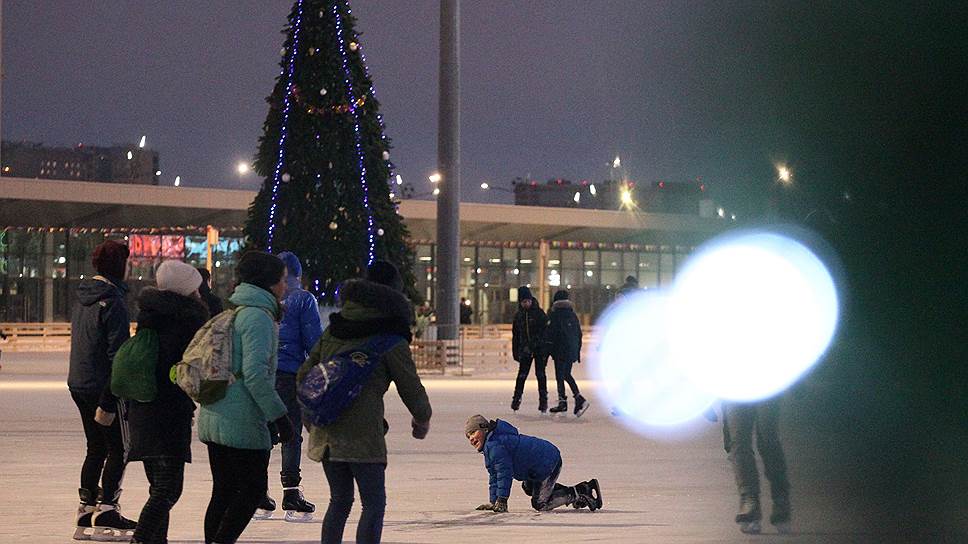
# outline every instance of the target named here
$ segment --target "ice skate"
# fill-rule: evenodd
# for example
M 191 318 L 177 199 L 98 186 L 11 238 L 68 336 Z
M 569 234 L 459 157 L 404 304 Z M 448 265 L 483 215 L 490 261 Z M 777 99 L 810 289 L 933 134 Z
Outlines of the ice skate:
M 548 404 L 547 399 L 541 399 L 539 402 L 538 410 L 541 415 L 547 415 L 548 411 Z
M 136 525 L 135 521 L 128 519 L 121 515 L 117 505 L 107 504 L 103 503 L 98 505 L 91 518 L 92 530 L 90 539 L 95 541 L 120 542 L 129 542 L 133 536 Z
M 560 400 L 556 406 L 551 408 L 549 411 L 552 414 L 560 414 L 564 415 L 568 410 L 568 405 L 566 400 Z
M 790 534 L 792 530 L 790 522 L 791 518 L 790 506 L 788 501 L 777 501 L 774 502 L 770 517 L 770 522 L 777 530 L 781 534 Z
M 282 504 L 282 508 L 285 512 L 285 521 L 290 522 L 304 523 L 312 521 L 315 509 L 315 505 L 305 499 L 299 486 L 290 488 L 284 488 L 284 494 Z
M 577 417 L 581 417 L 589 407 L 590 403 L 581 395 L 577 395 L 575 398 L 575 402 L 574 415 Z
M 276 502 L 267 494 L 253 515 L 252 520 L 261 520 L 270 519 L 276 508 Z
M 521 402 L 520 398 L 513 398 L 511 402 L 511 408 L 512 412 L 516 412 L 519 410 Z
M 575 486 L 576 493 L 578 497 L 575 502 L 581 502 L 582 504 L 575 508 L 580 508 L 583 506 L 587 506 L 591 512 L 602 508 L 603 503 L 599 484 L 597 479 L 593 479 L 589 481 L 580 483 Z
M 90 540 L 92 535 L 93 529 L 92 521 L 93 515 L 96 511 L 96 497 L 85 489 L 78 489 L 80 500 L 75 518 L 76 529 L 72 538 L 76 540 Z
M 743 533 L 752 534 L 759 534 L 761 531 L 761 513 L 759 501 L 757 497 L 745 496 L 741 498 L 739 510 L 735 518 L 735 522 L 740 525 L 740 529 Z

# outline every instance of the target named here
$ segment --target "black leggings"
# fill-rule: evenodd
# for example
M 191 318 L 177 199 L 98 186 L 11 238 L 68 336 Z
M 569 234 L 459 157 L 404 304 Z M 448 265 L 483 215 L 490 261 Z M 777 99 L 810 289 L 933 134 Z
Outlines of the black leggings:
M 567 401 L 565 386 L 566 382 L 569 386 L 573 395 L 576 399 L 580 394 L 578 386 L 572 374 L 572 369 L 574 362 L 565 362 L 564 360 L 554 359 L 554 363 L 556 374 L 557 389 L 559 401 Z
M 213 482 L 212 496 L 205 516 L 204 529 L 206 542 L 217 542 L 221 544 L 234 544 L 249 523 L 258 506 L 266 496 L 268 485 L 267 469 L 271 450 L 258 450 L 240 449 L 206 442 Z
M 71 391 L 71 395 L 80 413 L 86 440 L 86 454 L 80 477 L 80 486 L 89 492 L 92 499 L 99 496 L 99 482 L 101 487 L 101 502 L 116 504 L 119 496 L 126 463 L 126 442 L 123 437 L 126 433 L 126 423 L 123 403 L 119 401 L 117 415 L 112 425 L 106 427 L 99 424 L 94 420 L 99 398 L 99 393 L 90 394 Z
M 185 463 L 180 459 L 172 457 L 151 457 L 143 460 L 146 475 L 150 485 L 149 490 L 149 497 L 140 514 L 134 534 L 134 538 L 139 542 L 147 544 L 166 544 L 169 524 L 169 513 L 181 495 L 183 488 Z

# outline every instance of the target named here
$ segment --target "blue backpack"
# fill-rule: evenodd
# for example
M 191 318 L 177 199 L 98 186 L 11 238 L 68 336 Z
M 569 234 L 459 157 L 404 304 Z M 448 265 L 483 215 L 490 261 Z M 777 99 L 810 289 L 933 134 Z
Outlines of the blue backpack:
M 382 334 L 373 336 L 364 344 L 336 354 L 312 367 L 298 387 L 298 401 L 302 409 L 303 418 L 315 426 L 325 426 L 336 420 L 357 397 L 383 355 L 404 338 L 400 335 Z

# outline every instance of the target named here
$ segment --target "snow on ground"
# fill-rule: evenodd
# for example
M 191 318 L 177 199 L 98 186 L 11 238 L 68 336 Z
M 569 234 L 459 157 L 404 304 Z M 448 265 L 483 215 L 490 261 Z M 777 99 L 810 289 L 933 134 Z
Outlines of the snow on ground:
M 732 521 L 737 501 L 718 423 L 703 425 L 698 435 L 672 443 L 638 437 L 618 425 L 598 398 L 582 419 L 539 416 L 533 377 L 519 415 L 511 415 L 508 405 L 513 387 L 513 376 L 479 378 L 425 377 L 434 410 L 431 432 L 424 442 L 410 438 L 409 416 L 392 388 L 387 397 L 389 431 L 388 504 L 384 533 L 385 543 L 574 542 L 883 542 L 886 535 L 861 531 L 837 506 L 842 498 L 833 496 L 803 459 L 824 454 L 822 440 L 815 436 L 787 440 L 787 453 L 790 460 L 796 536 L 743 536 Z M 0 542 L 61 543 L 70 541 L 84 441 L 79 418 L 66 388 L 67 353 L 5 353 L 0 378 Z M 600 480 L 606 507 L 595 513 L 564 508 L 548 513 L 535 513 L 518 485 L 513 488 L 507 515 L 473 510 L 487 499 L 487 476 L 481 456 L 470 447 L 462 433 L 464 419 L 476 413 L 507 419 L 523 433 L 548 438 L 561 449 L 564 461 L 560 481 L 569 484 L 594 477 Z M 240 543 L 317 543 L 329 491 L 321 467 L 303 458 L 304 494 L 319 507 L 315 522 L 304 524 L 284 523 L 279 512 L 271 520 L 251 522 Z M 203 543 L 202 521 L 210 490 L 211 480 L 204 446 L 196 441 L 193 450 L 195 462 L 187 468 L 184 494 L 172 512 L 171 543 Z M 135 519 L 148 493 L 141 463 L 128 467 L 121 504 L 126 515 Z M 270 494 L 281 503 L 280 454 L 275 450 L 270 467 Z M 347 526 L 346 539 L 352 542 L 359 513 L 358 500 Z M 554 399 L 553 371 L 549 369 L 549 385 Z M 764 532 L 776 533 L 765 523 Z M 582 380 L 585 390 L 593 386 Z

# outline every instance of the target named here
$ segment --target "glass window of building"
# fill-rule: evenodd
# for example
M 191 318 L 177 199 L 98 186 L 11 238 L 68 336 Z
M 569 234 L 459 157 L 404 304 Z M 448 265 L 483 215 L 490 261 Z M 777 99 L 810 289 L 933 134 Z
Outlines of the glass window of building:
M 654 288 L 659 286 L 659 277 L 658 273 L 659 267 L 659 254 L 651 252 L 642 252 L 638 254 L 638 279 L 640 287 Z
M 601 273 L 600 284 L 604 287 L 608 287 L 611 289 L 616 289 L 624 283 L 623 253 L 615 251 L 601 251 Z

